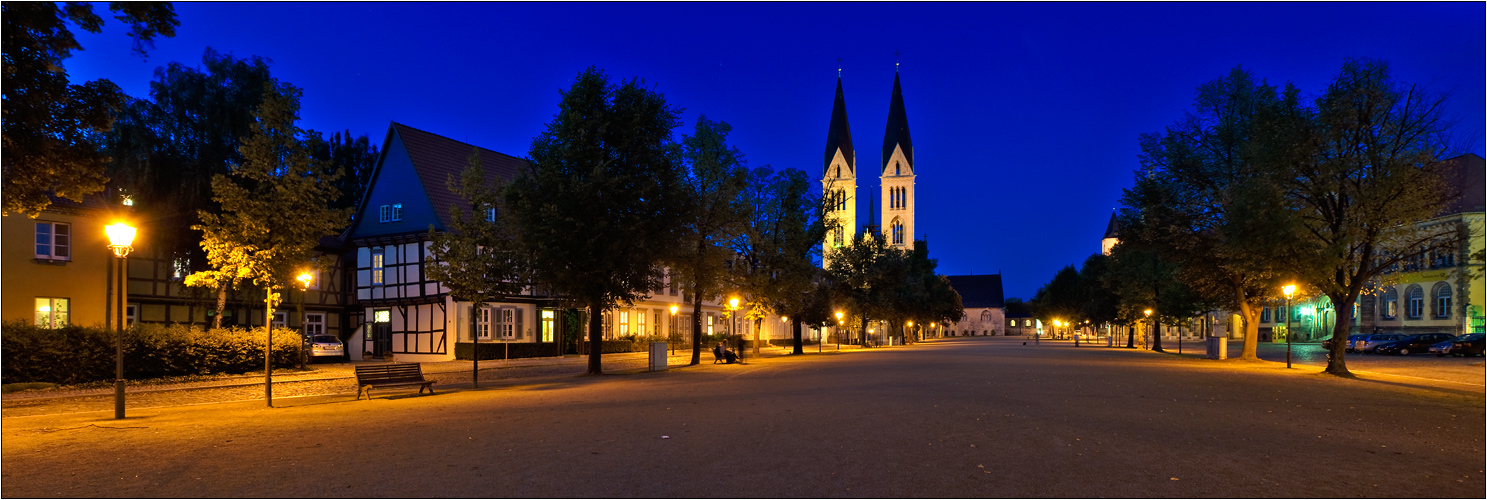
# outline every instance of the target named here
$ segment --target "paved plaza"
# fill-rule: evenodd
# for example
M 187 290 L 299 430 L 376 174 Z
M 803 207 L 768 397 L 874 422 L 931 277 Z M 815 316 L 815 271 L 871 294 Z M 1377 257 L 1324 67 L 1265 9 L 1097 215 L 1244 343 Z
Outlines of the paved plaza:
M 277 408 L 264 408 L 262 400 L 133 408 L 124 422 L 67 398 L 19 406 L 7 401 L 3 430 L 3 495 L 7 497 L 1313 497 L 1484 497 L 1484 404 L 1481 360 L 1409 358 L 1408 364 L 1442 361 L 1444 375 L 1395 368 L 1361 369 L 1356 380 L 1320 375 L 1314 365 L 1288 370 L 1276 362 L 1214 361 L 1183 355 L 1046 342 L 1023 346 L 1023 339 L 975 337 L 940 340 L 912 346 L 751 359 L 748 365 L 704 365 L 648 374 L 632 356 L 606 365 L 613 375 L 582 377 L 582 364 L 513 367 L 471 389 L 468 380 L 445 379 L 432 396 L 389 388 L 370 401 L 354 401 L 352 392 L 276 398 Z

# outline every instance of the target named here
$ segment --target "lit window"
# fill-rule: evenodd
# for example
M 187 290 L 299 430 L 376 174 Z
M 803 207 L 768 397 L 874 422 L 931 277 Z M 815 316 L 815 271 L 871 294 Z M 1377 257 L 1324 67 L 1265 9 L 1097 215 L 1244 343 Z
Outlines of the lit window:
M 138 317 L 138 304 L 129 304 L 126 308 L 126 327 L 133 327 Z
M 373 323 L 390 323 L 390 309 L 380 309 L 374 310 L 373 317 Z
M 286 326 L 287 316 L 287 312 L 281 311 L 276 311 L 273 315 L 271 323 L 271 326 L 275 328 L 283 328 Z
M 124 206 L 134 206 L 134 201 L 131 195 L 121 195 L 121 204 Z
M 555 313 L 551 310 L 543 310 L 541 313 L 541 342 L 553 342 L 554 330 Z
M 637 329 L 636 333 L 640 335 L 646 335 L 647 333 L 646 327 L 647 319 L 647 315 L 642 311 L 637 313 L 636 318 L 637 325 Z
M 714 335 L 714 318 L 713 314 L 709 313 L 706 317 L 707 323 L 707 335 Z
M 1398 312 L 1397 307 L 1398 298 L 1397 289 L 1391 288 L 1384 294 L 1384 301 L 1382 315 L 1385 319 L 1392 319 L 1396 317 Z
M 324 327 L 325 317 L 324 313 L 306 313 L 304 323 L 304 335 L 311 336 L 320 335 L 324 333 Z
M 390 205 L 381 205 L 379 211 L 379 222 L 384 223 L 389 222 L 390 218 Z
M 384 255 L 381 249 L 373 251 L 372 255 L 371 278 L 373 286 L 384 285 Z
M 625 335 L 629 333 L 629 317 L 628 312 L 623 311 L 619 312 L 618 321 L 618 327 L 620 335 Z
M 179 281 L 191 273 L 188 259 L 183 257 L 177 257 L 172 260 L 172 278 Z
M 1010 328 L 1011 327 L 1015 327 L 1016 326 L 1016 322 L 1015 320 L 1011 320 L 1009 323 Z
M 45 328 L 60 328 L 68 325 L 70 318 L 69 299 L 61 298 L 37 297 L 35 301 L 35 311 L 36 325 Z
M 401 215 L 402 207 L 400 203 L 391 205 L 391 221 L 401 221 Z
M 36 250 L 35 254 L 37 259 L 54 260 L 70 260 L 70 225 L 66 223 L 36 222 Z
M 1032 324 L 1032 320 L 1028 319 L 1030 320 L 1025 320 L 1024 326 L 1033 326 Z

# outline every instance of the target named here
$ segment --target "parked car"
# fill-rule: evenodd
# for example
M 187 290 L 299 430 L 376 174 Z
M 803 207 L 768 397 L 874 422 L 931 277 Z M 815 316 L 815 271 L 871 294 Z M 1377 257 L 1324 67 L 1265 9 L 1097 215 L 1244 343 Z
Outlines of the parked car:
M 1402 334 L 1370 334 L 1364 339 L 1359 340 L 1354 346 L 1354 350 L 1363 353 L 1373 353 L 1378 346 L 1387 343 L 1397 341 L 1402 339 L 1406 336 Z
M 1347 336 L 1345 350 L 1350 351 L 1353 342 L 1358 338 L 1364 336 L 1360 334 L 1355 334 Z M 1330 350 L 1332 345 L 1332 337 L 1328 337 L 1322 341 L 1322 348 L 1325 350 Z
M 1457 338 L 1452 341 L 1451 355 L 1456 356 L 1478 356 L 1483 355 L 1484 349 L 1484 334 L 1468 334 Z
M 1435 344 L 1430 347 L 1429 352 L 1435 354 L 1439 357 L 1444 356 L 1451 353 L 1454 340 L 1462 336 L 1458 336 Z
M 1375 352 L 1382 354 L 1391 354 L 1408 355 L 1412 353 L 1426 352 L 1431 346 L 1442 341 L 1450 340 L 1453 336 L 1445 333 L 1426 333 L 1422 334 L 1414 334 L 1400 340 L 1379 345 L 1375 348 Z
M 326 358 L 342 358 L 345 354 L 345 346 L 335 335 L 314 335 L 310 342 L 310 351 L 311 359 Z

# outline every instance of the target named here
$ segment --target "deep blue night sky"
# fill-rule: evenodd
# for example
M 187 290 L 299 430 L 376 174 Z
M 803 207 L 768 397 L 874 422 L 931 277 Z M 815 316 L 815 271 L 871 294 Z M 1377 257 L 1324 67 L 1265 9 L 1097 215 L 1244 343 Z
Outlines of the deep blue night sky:
M 1308 96 L 1317 96 L 1348 57 L 1389 60 L 1397 79 L 1451 92 L 1449 115 L 1461 121 L 1457 131 L 1466 151 L 1484 154 L 1484 3 L 1291 3 L 783 4 L 180 3 L 178 37 L 159 40 L 147 61 L 130 54 L 123 27 L 115 21 L 99 36 L 74 30 L 85 49 L 65 63 L 73 82 L 108 77 L 132 95 L 145 98 L 154 69 L 173 60 L 196 66 L 206 46 L 239 57 L 268 57 L 275 77 L 303 88 L 303 126 L 322 131 L 345 130 L 381 142 L 391 120 L 520 157 L 555 112 L 559 95 L 587 65 L 597 66 L 617 78 L 640 77 L 686 111 L 678 135 L 689 132 L 699 113 L 735 126 L 729 140 L 746 154 L 751 166 L 794 167 L 819 176 L 837 70 L 840 61 L 860 175 L 876 174 L 894 72 L 898 60 L 918 167 L 917 222 L 944 274 L 1003 273 L 1006 296 L 1027 298 L 1059 268 L 1096 253 L 1109 216 L 1137 166 L 1138 134 L 1161 131 L 1188 110 L 1196 87 L 1241 65 L 1273 84 L 1295 83 Z M 860 220 L 877 179 L 859 180 Z

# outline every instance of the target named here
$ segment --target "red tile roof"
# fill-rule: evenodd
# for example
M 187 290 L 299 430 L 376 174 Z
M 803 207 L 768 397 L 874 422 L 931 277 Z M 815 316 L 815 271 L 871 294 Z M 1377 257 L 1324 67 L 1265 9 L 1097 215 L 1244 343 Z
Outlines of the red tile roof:
M 449 190 L 447 182 L 450 176 L 457 180 L 469 163 L 467 158 L 478 149 L 482 166 L 488 176 L 497 176 L 509 182 L 515 178 L 518 171 L 528 167 L 525 160 L 394 122 L 393 126 L 401 139 L 417 174 L 436 213 L 444 227 L 450 227 L 449 207 L 464 201 Z

